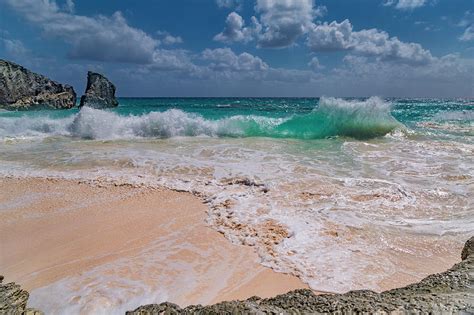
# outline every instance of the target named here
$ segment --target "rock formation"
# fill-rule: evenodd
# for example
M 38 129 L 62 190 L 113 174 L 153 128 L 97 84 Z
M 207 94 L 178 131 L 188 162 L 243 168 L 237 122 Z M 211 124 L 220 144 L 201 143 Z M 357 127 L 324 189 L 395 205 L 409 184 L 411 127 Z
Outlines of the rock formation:
M 29 293 L 18 285 L 14 283 L 2 284 L 3 280 L 3 276 L 0 276 L 0 314 L 19 315 L 42 315 L 43 313 L 35 309 L 27 308 L 27 302 L 29 297 Z
M 51 80 L 44 76 L 34 73 L 23 67 L 15 63 L 0 59 L 0 108 L 12 110 L 21 110 L 39 108 L 67 109 L 75 106 L 76 102 L 76 94 L 71 86 L 67 85 L 63 85 Z
M 197 305 L 181 308 L 177 305 L 170 303 L 153 304 L 140 307 L 126 313 L 127 315 L 162 314 L 474 314 L 474 237 L 472 237 L 466 243 L 462 252 L 462 261 L 445 272 L 429 276 L 417 283 L 408 286 L 379 293 L 367 290 L 353 291 L 343 294 L 334 294 L 316 295 L 310 290 L 305 289 L 293 291 L 273 298 L 265 299 L 254 297 L 244 301 L 236 301 L 224 302 L 208 306 Z
M 104 108 L 115 107 L 118 105 L 118 101 L 116 100 L 115 95 L 116 88 L 107 78 L 100 74 L 89 71 L 87 77 L 87 85 L 85 93 L 81 98 L 80 103 L 80 107 L 85 106 L 96 108 Z

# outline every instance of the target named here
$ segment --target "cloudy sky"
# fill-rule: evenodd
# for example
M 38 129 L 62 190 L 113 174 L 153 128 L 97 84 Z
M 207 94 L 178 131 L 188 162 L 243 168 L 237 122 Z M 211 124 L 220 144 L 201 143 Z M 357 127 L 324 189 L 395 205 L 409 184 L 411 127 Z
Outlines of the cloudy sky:
M 119 96 L 351 96 L 474 97 L 474 0 L 139 0 L 94 0 L 0 0 L 0 58 L 14 61 L 63 83 L 70 83 L 80 95 L 84 89 L 87 69 L 105 73 L 117 86 Z

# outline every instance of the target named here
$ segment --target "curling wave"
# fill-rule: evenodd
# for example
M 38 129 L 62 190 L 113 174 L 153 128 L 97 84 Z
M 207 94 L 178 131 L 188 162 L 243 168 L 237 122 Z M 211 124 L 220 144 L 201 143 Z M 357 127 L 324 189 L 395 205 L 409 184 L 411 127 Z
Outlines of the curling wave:
M 209 120 L 197 114 L 189 113 L 176 109 L 168 110 L 164 112 L 153 112 L 138 116 L 121 116 L 115 113 L 89 108 L 84 108 L 73 117 L 57 119 L 44 117 L 0 118 L 0 136 L 7 137 L 32 136 L 69 136 L 87 139 L 115 139 L 141 137 L 166 138 L 180 136 L 241 137 L 264 137 L 283 138 L 316 139 L 334 136 L 344 136 L 359 139 L 366 139 L 385 135 L 401 125 L 390 113 L 390 105 L 379 98 L 373 97 L 365 101 L 350 101 L 334 98 L 321 98 L 319 106 L 310 113 L 302 115 L 295 115 L 285 118 L 274 118 L 250 115 L 238 115 L 217 120 Z

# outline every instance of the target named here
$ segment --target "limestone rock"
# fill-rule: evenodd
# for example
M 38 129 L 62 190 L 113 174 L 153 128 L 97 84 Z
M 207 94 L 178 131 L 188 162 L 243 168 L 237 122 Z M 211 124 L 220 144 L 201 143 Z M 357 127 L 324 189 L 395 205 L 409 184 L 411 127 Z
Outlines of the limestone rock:
M 44 76 L 33 72 L 15 63 L 0 59 L 0 108 L 12 110 L 23 110 L 37 108 L 68 109 L 74 107 L 76 103 L 76 94 L 73 88 L 68 85 L 63 85 L 51 80 Z
M 31 308 L 27 308 L 27 302 L 29 297 L 29 293 L 25 290 L 21 289 L 20 285 L 13 283 L 2 284 L 4 277 L 0 275 L 0 314 L 19 315 L 44 315 L 44 313 L 38 310 Z
M 119 104 L 115 97 L 115 93 L 116 89 L 114 85 L 104 76 L 100 74 L 89 71 L 87 77 L 87 85 L 85 93 L 81 98 L 80 107 L 85 106 L 96 108 L 106 108 L 115 107 Z
M 18 284 L 12 283 L 2 284 L 3 276 L 0 276 L 0 314 L 22 314 L 26 309 L 27 301 L 29 297 L 29 293 L 21 288 Z
M 419 282 L 405 287 L 378 293 L 366 290 L 352 291 L 342 294 L 335 294 L 315 295 L 311 290 L 305 289 L 297 290 L 268 299 L 253 297 L 244 301 L 229 301 L 208 306 L 192 305 L 185 308 L 169 303 L 145 305 L 126 313 L 127 315 L 160 314 L 474 314 L 474 236 L 467 241 L 462 253 L 463 261 L 442 273 L 429 276 Z

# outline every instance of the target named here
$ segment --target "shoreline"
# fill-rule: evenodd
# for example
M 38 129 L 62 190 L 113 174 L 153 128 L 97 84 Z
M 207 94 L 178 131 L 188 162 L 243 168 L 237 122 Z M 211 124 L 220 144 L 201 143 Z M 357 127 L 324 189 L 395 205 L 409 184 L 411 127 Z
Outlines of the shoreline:
M 188 193 L 170 190 L 116 185 L 108 183 L 96 185 L 70 180 L 30 178 L 0 178 L 0 189 L 4 192 L 0 198 L 0 236 L 2 240 L 2 254 L 0 268 L 6 280 L 16 282 L 31 293 L 30 302 L 33 306 L 48 312 L 42 306 L 41 298 L 56 293 L 65 295 L 81 311 L 94 311 L 94 304 L 107 301 L 110 305 L 145 294 L 156 302 L 168 300 L 180 305 L 197 304 L 210 304 L 231 299 L 245 299 L 255 295 L 268 297 L 308 286 L 295 276 L 279 273 L 259 264 L 259 258 L 252 247 L 232 244 L 220 233 L 207 226 L 205 222 L 207 207 L 199 198 Z M 140 293 L 127 281 L 144 284 Z M 105 290 L 120 290 L 120 296 L 106 295 Z M 48 301 L 50 307 L 56 308 L 61 301 L 52 304 Z

